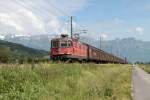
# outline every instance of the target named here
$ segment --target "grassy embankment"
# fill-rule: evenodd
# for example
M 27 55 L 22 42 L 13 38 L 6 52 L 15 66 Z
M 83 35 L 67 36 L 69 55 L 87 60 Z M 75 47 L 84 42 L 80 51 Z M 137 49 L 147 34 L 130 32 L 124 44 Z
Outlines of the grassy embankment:
M 130 65 L 107 65 L 85 64 L 46 64 L 42 63 L 44 64 L 35 65 L 35 69 L 34 67 L 33 71 L 31 65 L 0 65 L 1 66 L 0 71 L 0 99 L 5 100 L 131 100 L 131 69 Z
M 150 74 L 150 64 L 148 64 L 142 65 L 144 64 L 140 65 L 139 66 L 148 73 Z

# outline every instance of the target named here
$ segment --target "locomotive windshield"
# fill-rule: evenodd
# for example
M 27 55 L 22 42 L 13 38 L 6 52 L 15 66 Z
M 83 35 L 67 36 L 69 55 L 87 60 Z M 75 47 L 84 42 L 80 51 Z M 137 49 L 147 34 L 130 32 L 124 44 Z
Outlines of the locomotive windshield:
M 71 41 L 52 41 L 52 48 L 60 48 L 58 47 L 62 48 L 66 48 L 71 46 L 72 45 Z
M 59 45 L 63 48 L 64 47 L 70 47 L 71 45 L 71 41 L 63 41 L 59 43 L 62 45 Z
M 71 41 L 63 41 L 61 42 L 60 43 L 60 47 L 65 48 L 72 46 L 71 45 Z
M 61 47 L 67 47 L 68 45 L 67 46 L 67 41 L 63 42 L 61 42 Z
M 52 45 L 51 43 L 52 47 L 53 48 L 58 48 L 59 46 L 59 41 L 52 41 Z

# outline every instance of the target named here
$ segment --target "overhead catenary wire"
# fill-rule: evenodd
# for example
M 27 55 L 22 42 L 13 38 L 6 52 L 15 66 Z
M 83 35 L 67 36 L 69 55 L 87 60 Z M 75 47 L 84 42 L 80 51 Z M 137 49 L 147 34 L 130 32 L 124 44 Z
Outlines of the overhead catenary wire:
M 50 10 L 49 8 L 49 10 L 44 7 L 45 10 L 41 10 L 44 8 L 42 6 L 42 9 L 31 5 L 30 6 L 26 6 L 28 5 L 24 3 L 24 2 L 16 0 L 12 1 L 14 2 L 26 9 L 28 9 L 30 12 L 31 10 L 35 12 L 33 13 L 37 13 L 41 15 L 41 17 L 43 13 L 44 17 L 46 16 L 46 18 L 48 18 L 53 15 L 54 16 L 56 16 L 56 13 L 55 12 Z
M 67 16 L 68 17 L 72 17 L 72 21 L 76 22 L 77 25 L 81 28 L 83 28 L 83 26 L 82 26 L 74 20 L 74 17 L 72 16 L 60 9 L 55 5 L 51 2 L 50 1 L 46 1 L 46 2 L 56 9 L 61 13 Z
M 41 7 L 45 9 L 41 11 L 41 9 L 37 7 L 33 6 L 30 5 L 30 7 L 24 4 L 24 2 L 16 0 L 14 0 L 15 2 L 27 9 L 30 10 L 34 9 L 34 13 L 35 12 L 39 14 L 45 13 L 44 16 L 45 17 L 46 15 L 47 18 L 52 15 L 56 17 L 57 17 L 57 14 L 53 11 L 49 9 L 44 6 Z M 69 19 L 70 15 L 65 12 L 57 7 L 55 5 L 48 1 L 46 1 L 47 3 L 48 4 L 53 7 L 60 13 L 63 15 L 61 16 L 65 16 L 66 15 Z M 77 25 L 81 28 L 83 28 L 83 26 L 82 26 L 76 22 L 75 21 L 76 20 L 72 19 L 74 24 L 74 21 L 76 24 Z M 41 3 L 41 5 L 42 5 L 42 4 Z M 51 13 L 50 14 L 50 12 L 51 12 Z
M 17 0 L 13 0 L 14 4 L 19 4 L 16 6 L 20 7 L 19 6 L 24 8 L 28 10 L 33 12 L 34 13 L 41 16 L 36 16 L 39 17 L 49 18 L 49 16 L 53 16 L 58 17 L 58 15 L 56 14 L 61 13 L 60 15 L 70 17 L 70 15 L 62 10 L 60 9 L 55 5 L 49 1 L 45 1 L 47 5 L 49 5 L 57 10 L 58 12 L 53 11 L 45 6 L 44 7 L 44 3 L 40 5 L 42 6 L 38 7 L 35 6 L 31 4 L 33 3 L 29 3 L 33 1 L 27 2 L 25 2 Z M 83 25 L 82 27 L 79 23 L 78 25 L 78 22 L 75 22 L 74 18 L 72 18 L 73 24 L 74 26 L 74 22 L 75 23 L 77 27 L 73 27 L 76 28 L 81 27 L 77 30 L 80 30 L 80 33 L 82 28 L 83 30 Z M 10 9 L 8 11 L 12 10 L 13 13 L 13 10 L 5 6 L 4 8 Z M 20 12 L 16 12 L 16 14 L 18 13 Z M 86 33 L 86 31 L 83 32 Z M 12 2 L 11 0 L 10 2 Z
M 32 10 L 34 12 L 32 13 L 39 14 L 41 18 L 41 14 L 42 15 L 45 15 L 43 16 L 42 17 L 45 17 L 46 19 L 50 18 L 51 15 L 52 17 L 56 18 L 54 17 L 58 18 L 57 12 L 56 14 L 54 11 L 53 11 L 49 9 L 44 7 L 44 4 L 40 6 L 41 8 L 34 6 L 31 5 L 29 6 L 23 2 L 21 1 L 15 0 L 15 3 L 19 4 L 19 5 L 28 10 Z M 62 23 L 63 22 L 64 23 L 68 22 L 63 19 Z M 43 8 L 43 10 L 40 9 Z M 39 16 L 38 15 L 38 17 L 39 17 Z

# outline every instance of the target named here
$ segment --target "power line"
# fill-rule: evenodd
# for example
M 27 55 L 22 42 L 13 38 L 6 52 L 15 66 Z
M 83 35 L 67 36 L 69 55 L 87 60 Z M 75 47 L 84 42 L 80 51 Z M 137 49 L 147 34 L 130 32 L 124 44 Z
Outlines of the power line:
M 61 13 L 68 16 L 69 17 L 71 16 L 65 12 L 57 7 L 56 8 L 56 4 L 55 6 L 52 2 L 49 1 L 46 1 L 46 2 L 56 9 Z
M 76 21 L 74 17 L 73 21 L 74 21 L 77 26 L 78 24 L 78 28 L 79 27 L 82 29 L 86 28 L 85 27 L 81 25 L 77 22 L 77 19 Z
M 30 4 L 30 6 L 26 6 L 28 5 L 26 4 L 22 1 L 14 0 L 14 2 L 18 4 L 19 6 L 23 6 L 22 7 L 32 11 L 34 11 L 34 13 L 40 14 L 40 17 L 43 13 L 44 16 L 42 17 L 46 17 L 49 18 L 49 16 L 53 16 L 51 15 L 58 17 L 56 13 L 53 11 L 49 9 L 45 6 L 44 7 L 41 3 L 43 9 L 45 10 L 43 10 L 38 7 L 36 7 Z M 47 1 L 47 5 L 48 4 L 54 8 L 60 13 L 63 15 L 67 15 L 67 17 L 70 17 L 67 13 L 62 10 L 58 8 L 53 4 L 52 3 Z M 73 20 L 76 24 L 76 25 L 80 26 L 79 27 L 84 29 L 83 26 L 82 26 L 72 18 L 71 24 L 72 24 L 71 34 L 73 35 Z M 83 31 L 82 29 L 83 33 L 86 33 L 87 29 L 85 32 L 85 30 Z M 49 13 L 50 12 L 52 13 Z
M 52 15 L 55 16 L 57 15 L 52 11 L 47 9 L 41 11 L 41 9 L 37 7 L 33 6 L 29 5 L 31 6 L 27 6 L 24 2 L 16 0 L 14 0 L 16 3 L 25 8 L 29 10 L 33 10 L 35 12 L 40 14 L 41 16 L 44 12 L 45 13 L 47 14 L 44 14 L 44 18 L 45 16 L 48 17 Z M 49 13 L 50 11 L 51 13 L 52 14 Z
M 55 7 L 57 6 L 52 3 L 53 2 L 47 1 L 48 3 L 49 4 L 59 11 L 61 13 L 68 16 L 68 17 L 72 17 L 72 23 L 74 21 L 77 23 L 75 24 L 78 24 L 80 28 L 82 28 L 84 27 L 79 24 L 73 19 L 74 18 L 67 13 L 57 7 Z
M 29 6 L 27 6 L 24 2 L 20 1 L 16 1 L 18 0 L 14 1 L 21 6 L 29 10 L 33 10 L 35 13 L 39 13 L 41 15 L 39 16 L 44 15 L 44 17 L 50 18 L 49 17 L 49 16 L 53 16 L 52 15 L 56 17 L 58 17 L 56 13 L 53 11 L 44 6 L 43 8 L 43 4 L 41 8 L 45 9 L 41 11 L 41 9 L 37 7 L 31 5 Z M 63 20 L 66 22 L 64 19 Z M 50 12 L 51 12 L 51 13 L 50 14 Z
M 48 3 L 56 9 L 61 13 L 68 16 L 68 17 L 72 17 L 72 21 L 71 21 L 73 25 L 73 21 L 76 22 L 77 25 L 81 28 L 83 28 L 83 26 L 82 26 L 75 21 L 72 16 L 71 16 L 62 10 L 58 8 L 53 4 L 49 1 Z

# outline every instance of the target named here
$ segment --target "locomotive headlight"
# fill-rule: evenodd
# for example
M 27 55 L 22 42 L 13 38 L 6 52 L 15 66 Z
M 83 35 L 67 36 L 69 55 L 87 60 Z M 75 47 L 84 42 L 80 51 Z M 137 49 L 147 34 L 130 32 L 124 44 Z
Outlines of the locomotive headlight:
M 71 54 L 68 52 L 64 53 L 67 54 Z

